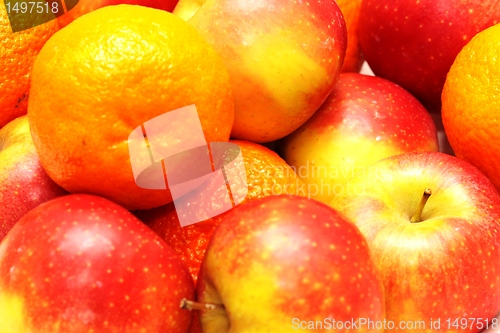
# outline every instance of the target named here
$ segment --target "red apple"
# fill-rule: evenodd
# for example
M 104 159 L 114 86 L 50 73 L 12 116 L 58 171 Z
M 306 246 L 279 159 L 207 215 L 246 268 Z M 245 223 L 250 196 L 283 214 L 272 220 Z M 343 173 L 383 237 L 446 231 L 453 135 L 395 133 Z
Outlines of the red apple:
M 452 0 L 364 0 L 362 4 L 359 22 L 359 36 L 362 50 L 366 60 L 375 74 L 390 80 L 400 85 L 416 96 L 429 111 L 441 111 L 441 94 L 447 73 L 461 48 L 477 33 L 488 27 L 500 22 L 500 2 L 495 0 L 464 0 L 460 1 Z
M 174 13 L 185 18 L 196 12 L 188 21 L 211 43 L 223 58 L 229 71 L 235 105 L 235 120 L 231 137 L 256 142 L 269 142 L 283 137 L 289 134 L 305 122 L 320 106 L 336 84 L 346 52 L 347 35 L 345 21 L 335 0 L 317 1 L 274 0 L 255 1 L 207 0 L 200 5 L 200 0 L 180 0 Z
M 79 17 L 94 10 L 107 6 L 112 5 L 126 4 L 139 5 L 147 7 L 159 9 L 171 12 L 173 11 L 176 5 L 179 0 L 78 0 L 68 1 L 66 0 L 66 8 L 70 3 L 73 7 L 67 8 L 68 12 L 58 18 L 59 24 L 61 28 L 64 27 Z
M 346 52 L 345 60 L 342 68 L 342 72 L 359 72 L 364 61 L 359 43 L 358 32 L 358 27 L 359 13 L 361 6 L 361 0 L 336 0 L 337 3 L 343 14 L 346 25 L 348 42 Z M 181 0 L 174 10 L 173 13 L 187 21 L 198 11 L 206 0 Z
M 75 333 L 110 332 L 187 333 L 192 314 L 179 308 L 181 299 L 194 296 L 193 282 L 187 269 L 172 249 L 151 230 L 122 207 L 104 198 L 83 194 L 73 194 L 46 202 L 28 213 L 18 222 L 0 245 L 0 332 L 12 333 L 25 332 Z
M 438 151 L 438 141 L 436 129 L 431 117 L 422 105 L 410 94 L 399 86 L 381 78 L 353 73 L 345 73 L 340 75 L 338 84 L 320 109 L 299 129 L 283 140 L 283 155 L 288 164 L 294 167 L 297 173 L 308 185 L 308 191 L 312 198 L 328 203 L 336 196 L 348 190 L 346 186 L 347 181 L 359 172 L 368 172 L 371 164 L 381 159 L 401 153 L 415 151 Z
M 67 192 L 50 179 L 40 164 L 37 153 L 31 138 L 28 120 L 27 116 L 22 116 L 12 121 L 0 129 L 0 243 L 7 233 L 18 220 L 29 211 L 42 203 L 58 196 L 67 194 Z
M 387 320 L 395 323 L 394 328 L 385 332 L 478 332 L 486 328 L 488 323 L 500 309 L 500 196 L 488 178 L 476 168 L 464 161 L 444 153 L 434 152 L 414 152 L 391 157 L 375 163 L 372 174 L 360 175 L 348 182 L 355 191 L 335 198 L 331 205 L 355 223 L 366 238 L 376 264 L 383 275 L 387 304 Z M 418 322 L 422 324 L 403 329 L 399 323 Z M 422 195 L 426 188 L 431 190 Z
M 384 318 L 384 307 L 383 290 L 365 241 L 357 229 L 338 213 L 322 203 L 297 196 L 280 195 L 257 199 L 241 205 L 228 212 L 212 237 L 203 262 L 197 286 L 198 303 L 187 302 L 187 308 L 208 308 L 200 313 L 203 333 L 271 332 L 276 333 L 297 331 L 321 321 L 324 328 L 317 332 L 326 332 L 328 327 L 337 328 L 331 319 L 343 324 L 361 318 L 380 323 Z M 352 332 L 384 332 L 380 329 L 362 326 Z

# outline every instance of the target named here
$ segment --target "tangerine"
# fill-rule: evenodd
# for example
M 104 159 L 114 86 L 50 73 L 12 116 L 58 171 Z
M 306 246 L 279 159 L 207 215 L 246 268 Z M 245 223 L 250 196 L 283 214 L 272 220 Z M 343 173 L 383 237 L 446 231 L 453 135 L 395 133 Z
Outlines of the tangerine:
M 358 33 L 359 18 L 362 0 L 336 0 L 337 3 L 345 19 L 347 31 L 347 48 L 342 69 L 340 70 L 343 72 L 360 72 L 364 59 L 361 50 Z
M 487 175 L 497 188 L 500 189 L 500 170 L 497 165 L 500 160 L 500 124 L 499 120 L 500 98 L 498 92 L 500 88 L 500 69 L 498 65 L 500 38 L 500 23 L 475 35 L 458 54 L 447 76 L 442 95 L 442 120 L 447 137 L 456 156 L 474 165 Z
M 42 49 L 33 68 L 31 95 L 28 111 L 32 134 L 42 165 L 53 180 L 69 192 L 92 193 L 111 199 L 129 209 L 146 209 L 168 204 L 172 199 L 169 191 L 144 189 L 136 184 L 131 165 L 128 142 L 129 134 L 152 118 L 188 105 L 196 105 L 206 141 L 228 141 L 235 114 L 228 73 L 220 57 L 193 27 L 169 12 L 140 6 L 119 5 L 103 7 L 83 16 L 55 34 Z M 176 144 L 169 132 L 161 133 L 163 145 Z M 177 128 L 181 132 L 190 133 L 190 128 Z
M 85 14 L 105 6 L 123 4 L 134 4 L 168 11 L 172 12 L 176 5 L 179 0 L 79 0 L 76 5 L 72 8 L 66 13 L 58 18 L 61 28 L 66 26 L 77 18 Z
M 5 5 L 4 1 L 0 1 L 0 67 L 2 70 L 0 72 L 0 128 L 16 118 L 27 113 L 28 99 L 30 86 L 31 70 L 39 51 L 46 42 L 60 28 L 56 19 L 43 24 L 21 31 L 13 32 Z M 34 19 L 31 15 L 24 15 L 21 19 L 26 20 Z M 30 22 L 24 22 L 21 24 L 30 26 Z

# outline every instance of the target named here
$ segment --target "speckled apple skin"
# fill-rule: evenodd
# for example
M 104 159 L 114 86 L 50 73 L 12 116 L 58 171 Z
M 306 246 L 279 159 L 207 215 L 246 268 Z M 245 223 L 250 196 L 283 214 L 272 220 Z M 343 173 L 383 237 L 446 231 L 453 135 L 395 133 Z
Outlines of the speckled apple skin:
M 441 108 L 441 94 L 447 74 L 457 54 L 476 33 L 500 22 L 500 1 L 493 0 L 363 0 L 360 13 L 359 37 L 362 50 L 366 60 L 375 74 L 400 85 L 416 96 L 430 112 L 439 112 Z
M 337 197 L 331 202 L 332 206 L 355 223 L 366 238 L 376 263 L 383 277 L 387 303 L 387 319 L 396 323 L 419 320 L 426 321 L 427 329 L 388 330 L 387 332 L 410 332 L 414 333 L 433 332 L 465 333 L 481 331 L 480 325 L 470 321 L 481 318 L 485 329 L 485 320 L 494 318 L 500 308 L 500 196 L 490 181 L 477 168 L 458 158 L 440 152 L 416 152 L 391 157 L 376 163 L 378 172 L 371 177 L 361 176 L 352 179 L 349 183 L 359 190 L 355 193 Z M 432 193 L 422 213 L 422 222 L 411 224 L 410 219 L 415 212 L 425 188 L 430 188 Z M 447 318 L 453 320 L 468 319 L 467 329 L 459 330 L 446 323 Z M 430 329 L 429 325 L 431 317 L 434 321 L 441 319 L 441 329 Z
M 296 172 L 307 184 L 311 197 L 328 204 L 335 196 L 352 190 L 346 187 L 347 181 L 358 173 L 370 173 L 370 166 L 381 159 L 401 153 L 416 151 L 438 151 L 437 131 L 431 116 L 416 98 L 396 84 L 381 78 L 355 73 L 342 73 L 335 88 L 320 109 L 301 127 L 282 141 L 283 155 L 288 164 L 295 168 Z
M 225 215 L 209 244 L 199 276 L 197 289 L 199 301 L 224 304 L 226 311 L 204 311 L 201 315 L 203 331 L 222 333 L 296 332 L 292 321 L 295 317 L 302 321 L 321 320 L 328 318 L 349 321 L 353 318 L 370 318 L 375 321 L 384 319 L 384 305 L 383 290 L 365 241 L 354 226 L 331 208 L 317 201 L 295 196 L 280 195 L 257 199 L 236 207 Z M 383 332 L 379 330 L 364 328 L 351 332 Z M 327 332 L 326 328 L 316 332 Z
M 18 222 L 0 245 L 0 319 L 0 331 L 8 333 L 26 332 L 49 333 L 86 333 L 90 332 L 129 333 L 186 333 L 190 324 L 191 313 L 179 308 L 181 298 L 194 298 L 194 286 L 188 270 L 172 249 L 151 230 L 124 208 L 104 198 L 83 194 L 73 194 L 48 201 L 32 210 Z
M 337 82 L 344 59 L 347 45 L 347 33 L 344 18 L 335 0 L 314 1 L 278 0 L 256 1 L 206 0 L 188 22 L 192 25 L 210 42 L 223 58 L 229 73 L 235 105 L 235 119 L 231 137 L 254 142 L 269 142 L 283 137 L 289 134 L 301 125 L 320 107 Z M 183 6 L 185 1 L 181 0 L 178 6 Z

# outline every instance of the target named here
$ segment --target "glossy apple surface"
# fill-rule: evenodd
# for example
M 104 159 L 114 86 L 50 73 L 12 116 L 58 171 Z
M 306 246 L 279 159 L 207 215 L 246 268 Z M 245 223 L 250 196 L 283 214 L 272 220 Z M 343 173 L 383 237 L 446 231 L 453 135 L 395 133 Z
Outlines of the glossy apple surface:
M 337 197 L 330 204 L 357 225 L 367 240 L 375 262 L 383 276 L 387 303 L 387 319 L 396 323 L 420 320 L 425 322 L 427 329 L 388 330 L 396 332 L 478 332 L 485 328 L 470 322 L 466 329 L 458 329 L 447 323 L 447 319 L 482 318 L 483 322 L 494 317 L 500 308 L 500 196 L 490 181 L 477 168 L 453 156 L 436 152 L 406 153 L 377 162 L 373 174 L 353 178 L 349 184 L 356 190 L 352 193 Z M 413 223 L 409 220 L 414 216 L 425 188 L 430 188 L 432 193 L 424 207 L 420 219 Z M 441 322 L 441 328 L 429 330 L 430 319 Z
M 340 1 L 336 1 L 342 12 L 346 23 L 348 37 L 348 41 L 345 60 L 342 68 L 342 72 L 359 72 L 363 63 L 364 59 L 362 55 L 358 37 L 358 29 L 359 13 L 361 5 L 361 0 L 344 0 Z M 174 10 L 173 13 L 187 21 L 189 19 L 198 11 L 206 0 L 181 0 Z
M 68 193 L 50 179 L 40 164 L 36 150 L 31 138 L 28 120 L 27 116 L 22 116 L 12 121 L 0 129 L 0 242 L 16 222 L 29 211 L 44 202 L 56 197 L 67 194 Z
M 18 222 L 0 245 L 0 331 L 8 333 L 31 332 L 49 333 L 128 332 L 169 333 L 187 333 L 192 314 L 179 308 L 181 299 L 194 296 L 193 282 L 186 267 L 171 248 L 167 245 L 152 231 L 122 207 L 106 199 L 87 194 L 73 194 L 46 202 L 28 213 Z
M 316 1 L 274 0 L 256 1 L 206 0 L 200 7 L 199 1 L 181 0 L 177 6 L 191 6 L 200 9 L 187 21 L 192 25 L 215 47 L 224 60 L 229 72 L 235 104 L 235 120 L 232 134 L 233 138 L 257 142 L 269 142 L 285 136 L 303 124 L 322 104 L 336 83 L 345 57 L 347 38 L 345 22 L 338 6 L 334 0 Z M 185 15 L 180 9 L 173 12 L 178 15 L 189 17 L 194 9 L 190 9 Z
M 328 203 L 336 196 L 348 191 L 346 184 L 348 180 L 358 173 L 367 173 L 370 169 L 370 165 L 381 159 L 404 152 L 421 151 L 438 151 L 438 141 L 436 129 L 432 118 L 421 104 L 410 93 L 393 83 L 381 78 L 354 73 L 342 73 L 333 91 L 318 111 L 301 127 L 282 141 L 283 155 L 288 164 L 293 166 L 298 175 L 308 184 L 308 191 L 312 198 Z
M 441 94 L 447 73 L 460 50 L 474 35 L 488 27 L 500 22 L 500 2 L 495 0 L 439 0 L 363 0 L 359 20 L 359 37 L 362 50 L 366 60 L 376 75 L 385 78 L 402 86 L 418 98 L 430 112 L 439 112 L 441 108 Z
M 238 206 L 226 214 L 211 240 L 203 262 L 197 286 L 198 301 L 205 303 L 223 304 L 226 309 L 205 310 L 201 312 L 203 333 L 271 332 L 275 333 L 294 332 L 308 326 L 311 321 L 333 318 L 338 321 L 350 321 L 354 318 L 369 318 L 375 322 L 384 319 L 383 290 L 365 241 L 357 229 L 340 215 L 329 207 L 317 201 L 295 196 L 281 196 L 263 197 Z M 364 328 L 352 332 L 382 332 L 382 330 Z M 317 332 L 327 332 L 323 329 Z

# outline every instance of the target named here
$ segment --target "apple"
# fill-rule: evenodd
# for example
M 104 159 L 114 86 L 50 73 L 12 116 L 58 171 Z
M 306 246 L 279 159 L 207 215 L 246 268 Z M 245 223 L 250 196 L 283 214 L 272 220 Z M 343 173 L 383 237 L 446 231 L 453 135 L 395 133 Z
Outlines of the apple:
M 275 333 L 292 332 L 316 325 L 324 325 L 319 332 L 325 332 L 329 327 L 337 330 L 340 325 L 351 325 L 356 319 L 361 318 L 374 323 L 384 321 L 384 300 L 382 286 L 365 241 L 355 226 L 335 211 L 323 203 L 296 196 L 279 195 L 256 199 L 236 207 L 227 213 L 212 237 L 202 264 L 197 285 L 197 302 L 185 301 L 184 308 L 201 310 L 200 315 L 203 333 L 271 332 Z M 358 332 L 384 332 L 380 329 L 363 326 L 351 331 Z
M 215 48 L 223 58 L 229 71 L 235 105 L 235 120 L 232 133 L 233 138 L 257 142 L 269 142 L 286 136 L 305 122 L 322 104 L 336 83 L 345 57 L 347 38 L 345 22 L 338 6 L 334 0 L 318 1 L 267 0 L 259 1 L 207 0 L 200 5 L 200 0 L 180 0 L 174 13 L 182 17 L 192 16 L 187 22 L 194 26 Z M 191 8 L 187 13 L 180 9 L 186 7 Z M 192 15 L 195 7 L 200 8 Z
M 381 159 L 406 152 L 417 151 L 438 151 L 438 138 L 433 120 L 424 107 L 409 93 L 397 85 L 381 78 L 355 73 L 342 73 L 333 91 L 318 111 L 301 127 L 282 141 L 282 149 L 284 158 L 307 184 L 311 197 L 328 204 L 333 198 L 347 190 L 345 185 L 356 173 L 369 171 L 370 165 Z
M 64 27 L 79 17 L 94 10 L 107 6 L 112 5 L 127 4 L 138 5 L 172 12 L 177 4 L 178 0 L 74 0 L 72 1 L 65 1 L 67 9 L 66 13 L 58 18 L 58 21 L 61 28 Z M 68 4 L 70 4 L 70 8 L 68 8 Z
M 358 39 L 358 27 L 359 13 L 361 5 L 361 0 L 345 0 L 341 1 L 336 1 L 343 14 L 345 20 L 348 37 L 348 40 L 345 60 L 342 68 L 342 72 L 359 72 L 364 61 Z M 206 0 L 188 0 L 190 1 L 183 0 L 176 6 L 173 12 L 174 14 L 187 21 L 198 11 Z
M 23 116 L 13 120 L 9 123 L 0 129 L 0 243 L 7 233 L 18 220 L 29 211 L 40 204 L 53 198 L 67 194 L 68 193 L 50 179 L 40 164 L 36 150 L 31 138 L 30 130 L 27 116 Z
M 41 204 L 19 220 L 0 245 L 0 332 L 12 333 L 25 332 L 75 333 L 108 332 L 187 333 L 192 314 L 179 308 L 181 299 L 194 296 L 194 285 L 187 269 L 172 249 L 151 230 L 124 208 L 104 198 L 86 194 L 71 194 Z
M 359 37 L 363 53 L 367 62 L 376 75 L 390 80 L 400 85 L 418 98 L 430 112 L 439 112 L 441 108 L 441 94 L 447 73 L 460 50 L 474 35 L 488 27 L 500 22 L 500 2 L 488 0 L 439 0 L 363 0 L 359 20 Z
M 490 180 L 475 167 L 453 156 L 438 152 L 413 152 L 390 157 L 374 164 L 373 173 L 356 176 L 348 184 L 352 191 L 333 199 L 331 205 L 358 226 L 368 243 L 384 283 L 387 309 L 387 320 L 396 323 L 393 332 L 478 332 L 486 328 L 488 323 L 500 309 L 500 196 Z M 398 323 L 422 321 L 418 330 L 415 326 L 402 329 Z M 463 319 L 469 324 L 463 327 Z

